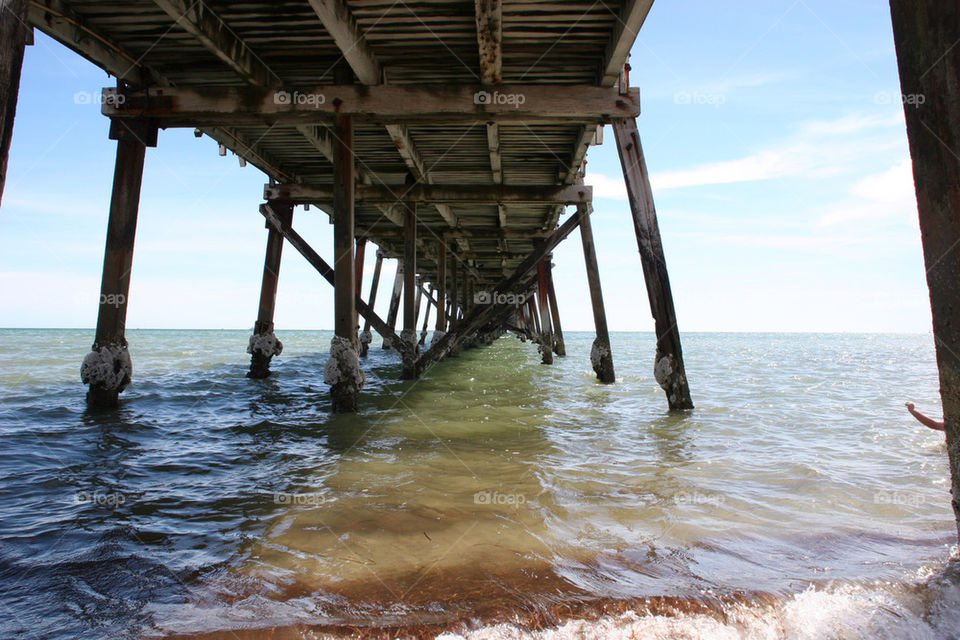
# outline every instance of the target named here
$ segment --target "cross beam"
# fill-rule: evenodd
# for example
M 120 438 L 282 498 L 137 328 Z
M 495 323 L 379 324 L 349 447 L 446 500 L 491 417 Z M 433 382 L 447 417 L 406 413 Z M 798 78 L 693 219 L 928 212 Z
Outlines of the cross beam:
M 371 86 L 343 85 L 316 86 L 299 92 L 257 87 L 164 87 L 128 92 L 115 88 L 103 88 L 102 114 L 114 118 L 154 117 L 167 127 L 217 126 L 235 124 L 264 124 L 293 125 L 330 123 L 337 114 L 354 116 L 357 121 L 391 123 L 409 122 L 442 123 L 464 122 L 577 123 L 603 123 L 615 118 L 633 118 L 639 114 L 639 89 L 631 89 L 624 95 L 618 89 L 584 85 L 505 85 L 483 89 L 470 85 L 375 85 Z
M 356 202 L 366 204 L 389 204 L 401 202 L 416 202 L 458 205 L 492 203 L 574 205 L 592 201 L 592 187 L 580 185 L 432 185 L 419 183 L 408 187 L 358 184 L 355 188 Z M 279 185 L 264 185 L 264 200 L 289 200 L 298 204 L 331 202 L 333 198 L 333 186 L 310 186 L 291 183 Z

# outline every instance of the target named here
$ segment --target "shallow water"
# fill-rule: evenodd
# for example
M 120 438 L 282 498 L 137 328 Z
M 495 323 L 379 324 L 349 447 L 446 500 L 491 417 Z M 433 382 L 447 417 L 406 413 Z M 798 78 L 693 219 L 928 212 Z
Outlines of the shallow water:
M 614 334 L 617 385 L 598 385 L 589 369 L 590 334 L 567 335 L 568 356 L 551 367 L 539 365 L 535 347 L 507 337 L 444 362 L 419 382 L 400 382 L 398 358 L 375 343 L 365 364 L 368 380 L 357 416 L 332 416 L 322 375 L 330 333 L 282 332 L 285 349 L 268 381 L 246 380 L 246 331 L 130 331 L 135 378 L 117 412 L 87 414 L 78 372 L 93 332 L 73 330 L 0 330 L 0 465 L 0 636 L 25 638 L 210 636 L 257 637 L 273 626 L 277 637 L 301 637 L 306 628 L 333 634 L 457 634 L 469 637 L 631 637 L 957 637 L 960 584 L 944 567 L 955 539 L 943 436 L 912 421 L 901 405 L 908 398 L 937 415 L 937 377 L 930 335 L 687 334 L 683 340 L 696 411 L 671 416 L 652 376 L 653 335 Z

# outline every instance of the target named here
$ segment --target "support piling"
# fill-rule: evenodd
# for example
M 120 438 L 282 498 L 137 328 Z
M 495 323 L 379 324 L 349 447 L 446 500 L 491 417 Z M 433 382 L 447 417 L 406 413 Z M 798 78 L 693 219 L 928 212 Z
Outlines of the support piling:
M 132 366 L 125 334 L 125 327 L 135 238 L 146 147 L 156 145 L 156 128 L 148 123 L 138 126 L 126 126 L 111 121 L 110 138 L 117 140 L 114 177 L 105 246 L 98 315 L 95 340 L 81 367 L 81 380 L 90 386 L 86 398 L 89 407 L 97 409 L 115 407 L 118 403 L 119 395 L 131 381 Z
M 945 431 L 951 474 L 952 504 L 960 535 L 960 320 L 960 191 L 960 80 L 960 4 L 938 0 L 890 0 L 891 12 L 917 201 L 927 283 L 929 289 Z
M 0 102 L 0 202 L 4 191 L 8 158 L 17 106 L 24 51 L 26 44 L 31 37 L 32 32 L 27 22 L 27 0 L 0 0 L 0 86 L 4 90 Z
M 606 319 L 596 251 L 594 243 L 590 218 L 590 205 L 579 205 L 578 210 L 581 216 L 580 229 L 585 265 L 590 293 L 595 326 L 596 336 L 591 349 L 591 365 L 601 383 L 615 383 L 615 375 L 608 329 Z
M 680 336 L 656 214 L 650 182 L 635 119 L 617 118 L 612 123 L 627 189 L 651 310 L 655 323 L 657 343 L 654 371 L 655 379 L 667 395 L 669 408 L 673 410 L 693 409 L 684 366 Z
M 334 229 L 334 287 L 335 336 L 332 340 L 330 356 L 324 368 L 324 380 L 330 387 L 333 412 L 356 412 L 358 396 L 365 380 L 356 351 L 354 261 L 353 251 L 354 235 L 354 192 L 355 182 L 352 146 L 353 142 L 353 124 L 350 116 L 338 115 L 335 120 L 333 148 L 334 189 L 333 213 Z
M 282 342 L 274 335 L 274 316 L 284 239 L 281 233 L 267 224 L 268 234 L 257 317 L 248 345 L 247 351 L 251 356 L 251 363 L 246 377 L 257 379 L 267 378 L 270 374 L 270 364 L 273 357 L 281 354 L 283 347 Z M 290 202 L 272 201 L 270 205 L 282 223 L 288 226 L 292 223 L 294 205 Z

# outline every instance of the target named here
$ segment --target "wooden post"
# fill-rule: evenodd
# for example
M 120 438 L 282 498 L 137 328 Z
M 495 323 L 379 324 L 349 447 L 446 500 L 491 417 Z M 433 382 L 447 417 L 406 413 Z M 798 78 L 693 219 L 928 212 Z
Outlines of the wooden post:
M 4 190 L 9 151 L 16 111 L 25 45 L 30 38 L 32 33 L 27 21 L 27 0 L 0 0 L 0 86 L 3 90 L 0 100 L 0 201 Z
M 383 259 L 383 252 L 378 250 L 376 254 L 376 261 L 371 284 L 371 290 L 369 296 L 369 305 L 372 309 L 375 303 L 382 265 Z M 372 339 L 372 335 L 370 331 L 371 324 L 369 318 L 365 318 L 365 320 L 359 340 L 360 344 L 360 353 L 361 357 L 366 357 L 368 353 L 368 349 Z
M 403 344 L 401 355 L 403 359 L 402 368 L 402 379 L 413 379 L 417 377 L 417 370 L 416 361 L 418 353 L 418 344 L 416 332 L 416 324 L 417 318 L 415 306 L 416 294 L 418 289 L 416 282 L 416 275 L 417 207 L 416 203 L 407 203 L 405 207 L 405 225 L 403 271 L 403 326 L 400 337 Z
M 364 373 L 360 367 L 356 349 L 354 261 L 354 191 L 355 183 L 353 150 L 353 129 L 351 116 L 339 115 L 335 118 L 333 149 L 334 196 L 333 204 L 334 240 L 334 287 L 335 335 L 331 343 L 330 357 L 324 368 L 324 381 L 331 386 L 332 407 L 334 412 L 356 412 L 358 394 L 365 381 Z
M 354 271 L 355 291 L 356 296 L 362 295 L 362 285 L 365 254 L 365 249 L 367 241 L 366 236 L 356 237 L 355 244 L 355 256 L 354 263 L 355 267 Z M 360 328 L 359 321 L 359 314 L 355 312 L 354 317 L 354 335 L 358 341 Z
M 547 289 L 547 277 L 545 261 L 541 260 L 537 266 L 537 296 L 539 307 L 539 314 L 541 319 L 542 329 L 539 335 L 540 347 L 543 364 L 553 364 L 553 339 L 551 323 L 551 315 L 549 307 Z
M 615 375 L 606 319 L 596 252 L 592 232 L 590 217 L 591 212 L 588 205 L 580 205 L 578 209 L 581 217 L 580 228 L 586 270 L 592 305 L 596 331 L 596 337 L 591 350 L 591 364 L 599 380 L 604 383 L 615 383 Z
M 452 247 L 448 251 L 450 265 L 449 268 L 450 290 L 449 295 L 449 323 L 450 331 L 456 331 L 459 324 L 459 259 Z M 459 346 L 457 343 L 448 353 L 448 357 L 459 357 Z
M 271 359 L 282 352 L 282 342 L 274 335 L 274 315 L 284 238 L 281 233 L 267 224 L 268 233 L 257 319 L 246 351 L 251 355 L 251 365 L 246 375 L 250 378 L 261 379 L 269 376 Z M 292 224 L 294 205 L 288 201 L 271 201 L 270 205 L 284 224 L 288 226 Z
M 431 306 L 432 292 L 433 294 L 434 288 L 432 284 L 430 287 L 430 294 L 427 301 L 421 333 L 418 343 L 420 345 L 424 345 L 428 329 Z
M 404 268 L 403 259 L 397 261 L 397 267 L 391 299 L 388 311 L 387 322 L 391 329 L 395 331 L 399 312 L 403 289 L 404 281 Z M 382 349 L 389 349 L 393 346 L 388 338 L 384 338 L 382 345 Z
M 960 45 L 960 4 L 939 0 L 891 0 L 890 4 L 906 122 L 912 160 L 927 281 L 930 297 L 946 439 L 952 479 L 952 504 L 960 534 L 960 323 L 957 318 L 960 306 L 960 158 Z
M 81 365 L 81 380 L 90 386 L 86 398 L 90 408 L 109 408 L 117 405 L 119 394 L 131 381 L 132 367 L 125 335 L 125 324 L 139 203 L 146 147 L 156 145 L 156 127 L 147 123 L 131 127 L 111 122 L 110 138 L 118 141 L 114 177 L 105 246 L 97 325 L 94 344 Z
M 445 334 L 447 326 L 446 319 L 446 246 L 445 242 L 442 238 L 438 241 L 437 262 L 437 276 L 436 297 L 437 316 L 435 330 L 431 345 Z
M 556 294 L 552 277 L 552 255 L 545 259 L 548 298 L 551 314 L 554 337 L 554 352 L 559 357 L 565 357 L 566 355 L 564 339 L 561 326 Z
M 656 380 L 666 393 L 670 410 L 693 409 L 684 365 L 680 337 L 648 173 L 635 120 L 631 119 L 614 119 L 612 124 L 626 184 L 651 310 L 655 323 L 657 346 L 654 373 Z

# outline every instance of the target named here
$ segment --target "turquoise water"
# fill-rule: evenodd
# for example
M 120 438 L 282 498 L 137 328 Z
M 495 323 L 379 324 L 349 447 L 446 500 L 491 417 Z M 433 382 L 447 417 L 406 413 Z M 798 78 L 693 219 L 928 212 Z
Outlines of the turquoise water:
M 85 407 L 78 367 L 93 338 L 90 330 L 0 330 L 0 636 L 25 638 L 228 637 L 310 637 L 306 633 L 488 637 L 700 637 L 704 638 L 957 637 L 960 584 L 946 566 L 956 543 L 943 435 L 917 424 L 902 408 L 906 399 L 939 416 L 936 372 L 931 335 L 686 334 L 683 342 L 696 411 L 672 416 L 652 376 L 653 335 L 618 333 L 612 339 L 618 382 L 609 386 L 596 384 L 589 366 L 590 334 L 567 335 L 568 357 L 540 366 L 535 347 L 509 336 L 446 361 L 416 382 L 400 382 L 399 358 L 375 342 L 364 365 L 368 381 L 357 416 L 332 416 L 322 374 L 330 332 L 278 332 L 286 347 L 266 381 L 248 381 L 245 331 L 129 331 L 135 378 L 116 412 L 90 414 Z

